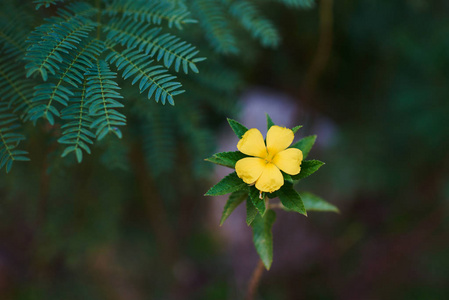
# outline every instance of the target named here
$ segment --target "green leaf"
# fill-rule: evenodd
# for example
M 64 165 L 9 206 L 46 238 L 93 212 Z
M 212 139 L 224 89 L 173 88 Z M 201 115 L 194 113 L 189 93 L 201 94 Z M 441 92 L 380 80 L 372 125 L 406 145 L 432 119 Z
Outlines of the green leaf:
M 302 199 L 305 206 L 308 211 L 334 212 L 339 213 L 339 209 L 335 206 L 334 205 L 329 203 L 321 198 L 311 193 L 305 192 L 301 193 L 300 194 Z
M 233 151 L 235 152 L 223 152 L 215 154 L 211 157 L 206 159 L 206 161 L 207 161 L 220 165 L 232 168 L 235 168 L 235 165 L 237 161 L 243 158 L 247 157 L 248 156 L 238 151 Z
M 220 226 L 222 226 L 225 221 L 234 210 L 248 197 L 248 193 L 244 190 L 240 190 L 240 191 L 233 192 L 229 197 L 224 207 L 222 215 L 220 222 Z
M 291 210 L 307 216 L 307 213 L 305 207 L 301 198 L 299 194 L 293 189 L 293 185 L 291 184 L 284 184 L 278 192 L 278 196 L 282 204 L 289 210 Z
M 267 124 L 267 130 L 268 130 L 273 126 L 275 125 L 271 118 L 268 114 L 266 114 Z
M 299 180 L 309 176 L 315 172 L 325 163 L 317 160 L 306 160 L 302 162 L 301 166 L 301 170 L 299 174 L 291 176 L 294 181 Z
M 246 203 L 247 216 L 246 217 L 246 222 L 248 226 L 251 225 L 255 218 L 258 214 L 258 212 L 256 208 L 253 204 L 249 196 L 248 197 Z
M 311 135 L 313 136 L 308 136 L 303 138 L 291 146 L 292 148 L 296 148 L 300 149 L 303 153 L 303 157 L 304 159 L 307 158 L 308 155 L 315 142 L 317 136 L 315 135 Z
M 234 192 L 241 189 L 246 187 L 248 185 L 242 181 L 237 175 L 235 171 L 225 177 L 208 191 L 205 195 L 208 196 L 214 196 L 223 195 Z
M 292 176 L 286 173 L 282 172 L 282 176 L 283 174 L 284 181 L 287 181 L 292 183 L 293 181 L 292 177 L 290 177 Z
M 250 186 L 249 189 L 249 196 L 253 204 L 257 209 L 262 216 L 265 214 L 266 210 L 265 200 L 264 193 L 262 193 L 262 200 L 260 197 L 260 191 L 253 186 Z
M 244 126 L 238 122 L 234 120 L 227 118 L 229 119 L 227 119 L 230 126 L 237 136 L 241 139 L 245 132 L 249 130 Z
M 269 270 L 272 263 L 273 255 L 273 251 L 272 226 L 276 218 L 276 213 L 272 210 L 268 210 L 264 217 L 257 215 L 254 220 L 252 224 L 253 232 L 253 241 L 256 249 L 267 270 Z
M 295 134 L 299 129 L 303 127 L 302 125 L 297 125 L 299 126 L 294 126 L 296 127 L 292 128 L 293 133 Z

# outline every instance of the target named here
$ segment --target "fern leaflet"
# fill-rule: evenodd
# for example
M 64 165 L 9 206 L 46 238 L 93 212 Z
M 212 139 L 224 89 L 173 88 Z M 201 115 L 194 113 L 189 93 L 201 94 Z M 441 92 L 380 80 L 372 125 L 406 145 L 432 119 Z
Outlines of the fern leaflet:
M 182 29 L 182 25 L 190 23 L 196 23 L 196 20 L 188 18 L 190 14 L 184 5 L 177 5 L 164 1 L 154 1 L 136 0 L 132 1 L 124 0 L 116 0 L 112 2 L 112 4 L 107 6 L 103 13 L 115 18 L 119 14 L 125 17 L 129 17 L 137 21 L 160 25 L 163 21 L 167 21 L 170 28 L 174 25 L 179 29 Z
M 156 56 L 158 61 L 164 58 L 164 64 L 168 69 L 174 64 L 175 71 L 179 72 L 181 64 L 184 72 L 188 73 L 189 68 L 194 72 L 199 73 L 195 63 L 205 60 L 203 57 L 193 58 L 199 51 L 193 46 L 168 33 L 160 35 L 161 28 L 153 27 L 150 24 L 138 23 L 131 19 L 124 19 L 119 21 L 114 20 L 103 28 L 109 32 L 107 39 L 115 41 L 130 48 L 137 48 L 152 57 Z
M 47 81 L 49 72 L 54 75 L 59 68 L 59 65 L 63 60 L 61 53 L 68 53 L 76 48 L 83 38 L 87 38 L 88 33 L 95 27 L 83 17 L 75 17 L 68 22 L 64 22 L 53 28 L 50 35 L 43 36 L 40 42 L 29 47 L 25 59 L 31 61 L 26 65 L 27 73 L 27 77 L 29 77 L 36 72 L 40 73 L 44 81 Z
M 237 1 L 233 1 L 230 5 L 229 10 L 232 15 L 239 20 L 243 27 L 251 33 L 254 38 L 260 39 L 262 45 L 274 47 L 278 45 L 280 41 L 280 36 L 277 30 L 274 26 L 271 21 L 263 17 L 251 1 L 239 0 Z M 230 2 L 229 0 L 225 2 Z
M 238 49 L 236 45 L 236 41 L 225 15 L 223 6 L 220 1 L 208 0 L 195 0 L 193 3 L 192 8 L 197 16 L 200 20 L 200 24 L 203 28 L 206 34 L 206 37 L 212 46 L 217 52 L 225 54 L 237 53 Z
M 282 3 L 288 7 L 297 8 L 295 9 L 302 8 L 310 8 L 314 7 L 315 3 L 315 0 L 275 0 L 278 2 Z
M 99 141 L 111 132 L 121 139 L 122 133 L 117 126 L 122 126 L 126 125 L 126 117 L 121 113 L 116 110 L 116 108 L 124 107 L 124 105 L 116 100 L 117 99 L 123 98 L 116 90 L 120 89 L 115 81 L 112 80 L 116 78 L 116 73 L 111 71 L 110 70 L 108 64 L 102 60 L 97 62 L 95 66 L 91 70 L 86 73 L 87 79 L 87 86 L 86 98 L 89 100 L 85 103 L 89 108 L 89 115 L 93 117 L 93 121 L 91 125 L 91 129 L 96 129 L 96 136 Z
M 36 105 L 29 112 L 30 119 L 35 122 L 39 118 L 43 117 L 47 119 L 52 126 L 54 123 L 54 116 L 60 117 L 59 111 L 54 105 L 54 101 L 58 102 L 63 106 L 67 106 L 70 96 L 74 96 L 72 90 L 64 85 L 64 82 L 68 83 L 75 88 L 83 82 L 84 74 L 93 67 L 93 60 L 100 55 L 103 50 L 103 45 L 101 41 L 94 39 L 90 39 L 81 43 L 77 52 L 72 51 L 61 56 L 63 60 L 60 65 L 62 66 L 62 71 L 57 73 L 58 80 L 56 84 L 52 83 L 47 83 L 37 86 L 33 102 Z
M 96 136 L 89 130 L 92 123 L 92 119 L 89 115 L 89 111 L 86 105 L 87 81 L 83 81 L 81 91 L 77 92 L 75 96 L 71 101 L 69 106 L 62 110 L 61 114 L 61 118 L 70 121 L 61 127 L 63 130 L 62 137 L 58 139 L 58 143 L 71 145 L 66 148 L 62 154 L 62 158 L 70 153 L 74 152 L 79 163 L 82 161 L 83 155 L 82 149 L 89 154 L 91 153 L 88 144 L 93 144 L 92 140 Z
M 17 63 L 14 59 L 14 56 L 8 55 L 0 57 L 0 98 L 9 102 L 9 107 L 14 106 L 14 112 L 24 111 L 24 115 L 32 106 L 31 100 L 33 93 L 32 87 L 34 83 L 25 80 L 25 73 L 23 68 L 18 68 Z
M 166 69 L 162 66 L 158 65 L 154 66 L 150 66 L 154 60 L 149 60 L 145 54 L 135 50 L 131 49 L 126 50 L 120 53 L 109 47 L 111 51 L 106 60 L 113 64 L 114 62 L 118 70 L 122 70 L 123 68 L 122 76 L 125 80 L 134 75 L 135 76 L 132 82 L 133 85 L 140 80 L 139 89 L 141 93 L 148 89 L 148 100 L 154 95 L 156 103 L 160 100 L 163 105 L 167 100 L 170 104 L 174 105 L 173 97 L 184 92 L 184 90 L 178 90 L 182 86 L 179 82 L 173 81 L 177 77 L 168 74 Z
M 16 149 L 20 142 L 26 138 L 21 134 L 14 132 L 19 126 L 16 122 L 17 121 L 17 117 L 9 112 L 8 104 L 0 102 L 0 168 L 5 167 L 7 174 L 11 169 L 14 161 L 27 161 L 30 159 L 25 155 L 29 154 L 25 151 Z
M 32 2 L 36 4 L 36 10 L 38 10 L 41 6 L 45 6 L 43 7 L 47 8 L 51 5 L 54 5 L 58 3 L 59 2 L 64 2 L 64 0 L 35 0 Z

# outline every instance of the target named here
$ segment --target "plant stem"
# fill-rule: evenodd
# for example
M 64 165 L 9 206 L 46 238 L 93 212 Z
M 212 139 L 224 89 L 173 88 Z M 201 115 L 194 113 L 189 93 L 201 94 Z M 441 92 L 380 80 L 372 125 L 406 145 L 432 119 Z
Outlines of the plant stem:
M 313 94 L 316 88 L 319 78 L 324 70 L 330 57 L 332 49 L 333 35 L 333 0 L 322 0 L 320 4 L 320 9 L 319 13 L 320 19 L 320 34 L 318 43 L 317 50 L 310 66 L 306 74 L 304 82 L 302 88 L 309 94 Z
M 246 296 L 246 300 L 253 300 L 256 295 L 257 289 L 259 285 L 261 277 L 265 268 L 263 263 L 261 259 L 260 258 L 256 267 L 253 272 L 252 276 L 248 285 L 247 293 Z

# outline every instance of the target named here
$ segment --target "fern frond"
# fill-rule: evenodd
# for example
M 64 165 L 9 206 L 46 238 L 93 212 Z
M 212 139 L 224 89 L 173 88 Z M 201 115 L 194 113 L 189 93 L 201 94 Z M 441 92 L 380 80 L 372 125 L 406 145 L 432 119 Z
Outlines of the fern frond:
M 315 0 L 275 0 L 278 2 L 282 3 L 288 7 L 295 8 L 295 9 L 302 8 L 311 8 L 315 6 Z
M 139 89 L 141 93 L 148 89 L 148 100 L 154 95 L 155 101 L 165 104 L 166 100 L 171 104 L 174 105 L 173 97 L 184 92 L 184 90 L 178 90 L 182 86 L 179 82 L 173 81 L 177 77 L 167 73 L 167 69 L 160 65 L 150 66 L 154 60 L 149 60 L 145 54 L 135 50 L 129 49 L 119 53 L 109 46 L 111 52 L 106 59 L 106 60 L 112 64 L 114 63 L 119 71 L 123 69 L 122 76 L 125 80 L 134 75 L 134 78 L 132 84 L 139 82 Z
M 109 32 L 107 38 L 109 40 L 113 40 L 129 48 L 137 48 L 142 52 L 152 57 L 156 56 L 157 61 L 163 60 L 165 67 L 169 68 L 174 64 L 175 71 L 178 72 L 182 64 L 183 73 L 188 73 L 189 67 L 194 73 L 199 73 L 196 63 L 206 59 L 202 57 L 195 57 L 199 51 L 193 46 L 175 36 L 168 33 L 160 34 L 161 28 L 156 27 L 143 23 L 137 23 L 131 19 L 123 19 L 121 20 L 112 20 L 109 25 L 104 26 L 105 31 Z
M 23 67 L 18 67 L 18 63 L 14 59 L 14 55 L 8 55 L 0 56 L 0 99 L 8 102 L 9 107 L 14 107 L 14 113 L 22 111 L 21 115 L 23 115 L 33 106 L 31 101 L 33 94 L 33 83 L 26 79 Z
M 28 152 L 22 150 L 16 149 L 20 142 L 26 138 L 23 135 L 15 132 L 15 131 L 19 126 L 17 122 L 17 117 L 9 111 L 8 104 L 0 101 L 0 168 L 5 167 L 7 174 L 11 169 L 14 161 L 27 161 L 30 159 L 26 156 Z
M 27 43 L 31 46 L 38 44 L 43 41 L 44 41 L 47 36 L 52 34 L 55 28 L 66 22 L 73 22 L 75 17 L 81 20 L 79 21 L 84 21 L 88 22 L 88 18 L 97 13 L 97 8 L 96 8 L 85 2 L 75 2 L 57 10 L 57 15 L 46 19 L 46 23 L 39 26 L 35 28 L 27 38 Z
M 111 132 L 121 139 L 122 133 L 117 126 L 122 126 L 126 125 L 126 117 L 121 113 L 116 110 L 116 108 L 124 107 L 124 105 L 116 100 L 117 99 L 123 98 L 116 90 L 120 89 L 115 81 L 112 80 L 116 78 L 116 73 L 111 71 L 107 63 L 101 60 L 97 62 L 95 66 L 91 70 L 86 73 L 87 79 L 87 87 L 86 98 L 89 100 L 85 103 L 89 108 L 89 115 L 93 117 L 91 128 L 96 130 L 97 139 L 100 140 L 105 137 L 105 135 Z
M 0 48 L 3 53 L 7 54 L 11 53 L 22 56 L 26 53 L 26 46 L 25 42 L 27 34 L 27 32 L 22 28 L 21 24 L 22 20 L 18 19 L 0 25 L 0 43 L 1 47 Z
M 93 144 L 93 139 L 95 139 L 95 135 L 91 132 L 90 128 L 92 123 L 92 119 L 89 115 L 89 110 L 86 104 L 87 100 L 86 98 L 87 90 L 87 82 L 85 79 L 82 85 L 81 90 L 77 92 L 70 102 L 70 105 L 61 111 L 61 119 L 69 121 L 60 128 L 63 130 L 62 137 L 58 139 L 59 143 L 68 145 L 62 154 L 62 158 L 70 153 L 74 152 L 78 162 L 81 163 L 83 156 L 83 150 L 90 155 L 91 152 L 88 144 Z
M 77 52 L 71 51 L 61 56 L 63 59 L 61 63 L 61 71 L 56 73 L 57 82 L 41 84 L 35 88 L 36 92 L 32 100 L 35 106 L 29 112 L 29 116 L 30 120 L 35 121 L 42 117 L 46 118 L 52 126 L 54 123 L 54 116 L 60 117 L 59 109 L 55 107 L 55 102 L 59 103 L 63 106 L 67 106 L 70 96 L 74 96 L 71 88 L 64 85 L 64 81 L 76 89 L 83 82 L 85 73 L 93 67 L 93 60 L 97 58 L 103 50 L 103 43 L 95 39 L 89 39 L 79 45 Z
M 224 11 L 224 8 L 221 1 L 213 0 L 193 0 L 192 9 L 195 14 L 200 20 L 200 24 L 205 31 L 206 37 L 214 49 L 218 52 L 224 54 L 234 54 L 238 52 L 238 49 L 236 45 L 236 40 L 231 30 Z
M 59 2 L 64 2 L 64 0 L 35 0 L 32 2 L 36 4 L 36 5 L 35 9 L 37 10 L 42 6 L 44 6 L 46 8 L 50 7 L 50 5 L 54 5 L 58 3 Z
M 278 45 L 280 41 L 280 36 L 277 30 L 271 21 L 263 17 L 256 7 L 251 1 L 247 1 L 241 0 L 234 1 L 224 0 L 230 4 L 229 10 L 230 12 L 254 38 L 259 39 L 263 46 L 269 46 L 274 47 Z
M 94 28 L 93 24 L 83 17 L 75 17 L 68 21 L 61 23 L 52 29 L 50 34 L 41 37 L 41 41 L 36 44 L 32 45 L 27 49 L 27 53 L 25 57 L 29 62 L 25 67 L 27 71 L 27 77 L 29 77 L 36 72 L 40 73 L 44 81 L 47 81 L 48 77 L 48 73 L 56 74 L 56 71 L 60 69 L 59 65 L 63 60 L 62 53 L 68 53 L 74 50 L 83 39 L 87 37 L 90 31 Z
M 160 25 L 165 20 L 170 28 L 174 25 L 181 30 L 183 25 L 197 22 L 196 20 L 189 18 L 190 13 L 187 9 L 185 5 L 178 5 L 174 3 L 170 3 L 169 1 L 154 1 L 136 0 L 132 1 L 124 0 L 115 0 L 103 10 L 103 13 L 113 17 L 120 15 L 124 17 L 129 17 L 137 21 Z

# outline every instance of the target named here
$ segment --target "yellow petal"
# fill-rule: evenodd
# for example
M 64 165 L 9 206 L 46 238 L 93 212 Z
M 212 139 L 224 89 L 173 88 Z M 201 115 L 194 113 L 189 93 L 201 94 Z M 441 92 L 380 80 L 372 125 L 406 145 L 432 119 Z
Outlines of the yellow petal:
M 290 129 L 274 125 L 268 130 L 266 139 L 267 145 L 267 149 L 270 156 L 273 157 L 274 155 L 290 146 L 294 138 L 294 132 Z
M 292 175 L 297 175 L 300 171 L 300 166 L 303 159 L 303 152 L 299 149 L 294 148 L 290 148 L 280 152 L 276 154 L 272 161 L 278 168 L 286 173 Z
M 245 158 L 241 159 L 236 163 L 235 168 L 238 177 L 242 179 L 245 183 L 252 184 L 258 179 L 264 170 L 266 165 L 266 161 L 260 158 L 252 157 L 248 157 L 250 158 Z
M 239 151 L 245 154 L 265 158 L 267 155 L 266 147 L 264 141 L 264 140 L 262 135 L 258 129 L 253 128 L 248 130 L 242 137 L 242 139 L 238 142 L 237 147 Z
M 271 163 L 267 163 L 262 173 L 259 178 L 256 182 L 256 185 L 255 185 L 257 189 L 263 192 L 273 192 L 279 189 L 284 183 L 283 175 L 282 174 L 278 168 L 273 164 Z

